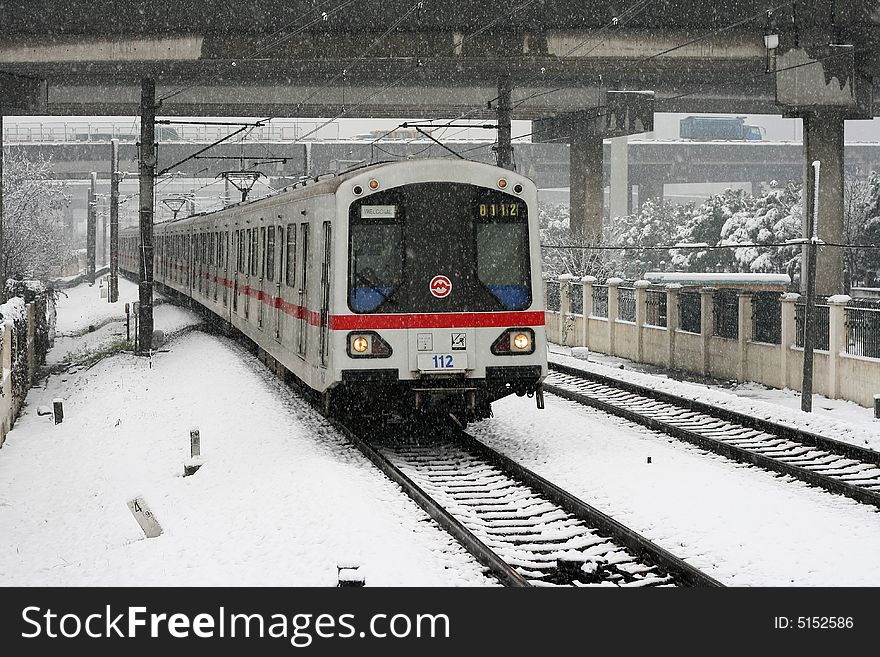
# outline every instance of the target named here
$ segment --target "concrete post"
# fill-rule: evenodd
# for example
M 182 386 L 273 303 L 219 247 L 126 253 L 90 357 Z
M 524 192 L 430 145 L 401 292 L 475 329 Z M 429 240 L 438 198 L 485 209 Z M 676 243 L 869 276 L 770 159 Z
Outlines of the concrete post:
M 624 136 L 611 139 L 609 184 L 609 214 L 612 220 L 630 214 L 631 208 L 631 188 L 629 182 L 628 159 L 628 137 Z
M 635 314 L 637 349 L 637 362 L 643 362 L 644 352 L 644 329 L 647 313 L 647 290 L 651 283 L 646 280 L 639 280 L 634 283 L 635 301 Z
M 574 277 L 572 274 L 564 274 L 557 277 L 560 289 L 560 343 L 569 347 L 569 338 L 572 332 L 571 301 L 572 288 L 571 281 Z
M 738 294 L 738 348 L 737 381 L 742 382 L 746 380 L 746 376 L 748 349 L 748 344 L 752 337 L 752 295 L 748 292 L 742 292 Z
M 582 346 L 590 347 L 590 323 L 589 319 L 593 314 L 594 309 L 593 298 L 593 285 L 597 282 L 597 278 L 593 276 L 584 276 L 582 279 L 582 304 L 584 317 L 581 340 Z
M 713 332 L 714 308 L 714 296 L 715 288 L 711 287 L 705 287 L 700 289 L 701 314 L 701 345 L 703 368 L 703 374 L 709 377 L 711 370 L 710 351 L 711 339 Z
M 836 295 L 829 298 L 829 339 L 828 380 L 827 385 L 829 397 L 835 399 L 840 397 L 840 363 L 841 353 L 845 353 L 847 340 L 846 319 L 845 307 L 851 299 L 848 295 Z
M 812 162 L 818 159 L 821 163 L 819 186 L 818 237 L 825 242 L 841 244 L 843 240 L 844 211 L 843 192 L 844 170 L 844 116 L 837 110 L 816 110 L 803 115 L 804 173 L 803 215 L 803 237 L 810 238 L 812 231 L 814 175 Z M 826 297 L 844 292 L 843 265 L 843 250 L 835 247 L 819 247 L 816 256 L 816 294 Z M 806 250 L 804 246 L 802 260 L 801 292 L 805 292 L 806 278 Z
M 795 304 L 802 297 L 798 293 L 786 293 L 781 295 L 780 301 L 781 305 L 780 358 L 780 367 L 782 375 L 781 387 L 786 388 L 791 387 L 789 377 L 789 370 L 791 366 L 791 351 L 796 342 L 796 311 Z M 795 387 L 800 387 L 800 378 Z
M 121 177 L 118 164 L 118 139 L 111 139 L 111 176 L 110 199 L 110 229 L 109 262 L 110 273 L 109 282 L 109 302 L 114 303 L 118 301 L 118 241 L 119 219 L 118 209 L 119 201 L 119 185 Z
M 615 335 L 616 323 L 619 316 L 619 287 L 624 281 L 619 278 L 611 278 L 606 281 L 608 295 L 607 299 L 608 313 L 608 351 L 609 355 L 616 355 L 615 344 Z
M 91 172 L 90 177 L 90 185 L 88 193 L 87 216 L 87 259 L 86 272 L 88 281 L 93 284 L 95 280 L 96 256 L 96 234 L 97 230 L 96 221 L 96 206 L 97 202 L 96 193 L 96 182 L 97 172 Z
M 675 352 L 676 334 L 679 327 L 679 293 L 682 285 L 673 283 L 666 285 L 667 304 L 667 327 L 668 349 L 667 365 L 670 369 L 674 369 L 675 363 Z
M 588 135 L 572 135 L 570 149 L 570 224 L 572 236 L 585 238 L 591 244 L 601 243 L 604 208 L 603 149 L 602 138 Z

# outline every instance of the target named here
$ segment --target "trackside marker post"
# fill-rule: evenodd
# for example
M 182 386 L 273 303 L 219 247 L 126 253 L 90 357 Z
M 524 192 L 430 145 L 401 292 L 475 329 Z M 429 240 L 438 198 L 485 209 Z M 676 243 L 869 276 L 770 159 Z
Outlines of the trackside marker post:
M 200 449 L 200 432 L 198 427 L 193 427 L 190 431 L 190 445 L 191 457 L 189 461 L 184 464 L 184 477 L 189 476 L 198 471 L 202 464 Z
M 53 400 L 53 406 L 54 422 L 56 425 L 61 423 L 63 420 L 63 401 L 60 397 Z
M 143 531 L 146 538 L 152 538 L 160 536 L 163 531 L 160 525 L 142 497 L 138 496 L 127 503 L 129 509 Z

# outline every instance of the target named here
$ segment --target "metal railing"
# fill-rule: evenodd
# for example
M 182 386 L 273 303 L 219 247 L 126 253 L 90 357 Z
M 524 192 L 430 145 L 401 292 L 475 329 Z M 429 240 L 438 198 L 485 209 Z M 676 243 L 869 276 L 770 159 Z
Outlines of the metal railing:
M 737 339 L 738 335 L 738 322 L 739 318 L 737 292 L 732 290 L 716 290 L 713 296 L 713 335 L 724 338 L 731 339 Z
M 778 292 L 758 292 L 752 295 L 752 340 L 756 342 L 775 344 L 781 344 L 781 309 L 780 296 Z
M 823 303 L 818 303 L 814 306 L 815 328 L 815 338 L 814 347 L 819 350 L 829 351 L 829 324 L 830 310 L 828 305 L 824 304 L 827 298 L 819 297 Z M 795 343 L 797 347 L 804 347 L 804 323 L 805 303 L 795 303 L 796 340 Z
M 583 313 L 583 283 L 573 283 L 571 286 L 571 299 L 570 301 L 571 313 L 582 315 Z
M 618 319 L 622 321 L 632 322 L 636 322 L 636 310 L 635 289 L 631 287 L 626 287 L 620 286 L 618 289 Z
M 869 304 L 850 303 L 854 305 L 849 305 L 845 308 L 846 344 L 846 354 L 875 358 L 880 358 L 880 307 L 863 307 Z
M 592 316 L 599 317 L 608 318 L 608 290 L 607 285 L 593 285 L 593 309 Z
M 559 312 L 561 308 L 560 283 L 556 281 L 548 281 L 546 287 L 546 307 L 548 311 Z
M 701 295 L 697 292 L 681 292 L 679 295 L 679 330 L 687 332 L 699 334 L 701 331 Z
M 646 296 L 646 313 L 645 324 L 653 326 L 668 327 L 667 310 L 667 294 L 665 290 L 656 290 L 648 289 Z

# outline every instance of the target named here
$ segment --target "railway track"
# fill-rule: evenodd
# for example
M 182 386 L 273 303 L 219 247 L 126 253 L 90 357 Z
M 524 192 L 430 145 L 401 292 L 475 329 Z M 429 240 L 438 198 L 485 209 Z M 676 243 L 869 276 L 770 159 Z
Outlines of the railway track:
M 430 427 L 431 437 L 395 436 L 393 441 L 374 442 L 365 430 L 354 430 L 337 422 L 335 426 L 503 583 L 509 586 L 572 585 L 577 586 L 606 585 L 626 587 L 661 586 L 722 586 L 717 581 L 585 503 L 458 429 Z
M 550 362 L 551 371 L 544 384 L 545 391 L 626 419 L 732 459 L 788 475 L 832 492 L 880 508 L 880 453 L 806 431 L 620 380 L 607 376 Z

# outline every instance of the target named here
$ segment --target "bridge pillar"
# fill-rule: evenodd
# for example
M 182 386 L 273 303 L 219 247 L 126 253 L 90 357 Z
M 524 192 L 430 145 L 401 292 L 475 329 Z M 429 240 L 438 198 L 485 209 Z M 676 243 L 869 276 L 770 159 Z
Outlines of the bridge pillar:
M 844 211 L 843 185 L 844 181 L 844 115 L 834 110 L 816 110 L 803 115 L 803 136 L 804 152 L 803 237 L 810 237 L 812 233 L 814 190 L 815 183 L 812 162 L 817 160 L 821 162 L 819 178 L 818 236 L 822 241 L 839 244 L 843 243 Z M 816 256 L 816 295 L 830 296 L 844 292 L 844 265 L 843 250 L 835 247 L 819 247 Z M 806 289 L 806 246 L 802 258 L 801 291 Z
M 86 272 L 89 283 L 93 284 L 95 281 L 96 259 L 96 237 L 97 233 L 96 216 L 97 207 L 96 182 L 97 172 L 91 172 L 90 177 L 90 185 L 88 193 L 87 216 L 87 259 Z
M 610 156 L 609 189 L 609 214 L 612 220 L 616 218 L 626 216 L 631 213 L 631 187 L 629 183 L 628 160 L 628 137 L 619 137 L 610 140 L 611 148 Z
M 583 237 L 591 243 L 597 244 L 601 241 L 604 210 L 603 145 L 603 138 L 590 135 L 572 135 L 570 149 L 570 228 L 572 235 Z
M 604 205 L 603 154 L 602 142 L 606 139 L 653 131 L 653 92 L 629 92 L 607 91 L 602 105 L 591 109 L 565 113 L 552 117 L 533 120 L 532 142 L 565 141 L 570 142 L 570 228 L 572 235 L 582 237 L 597 244 L 601 241 Z

